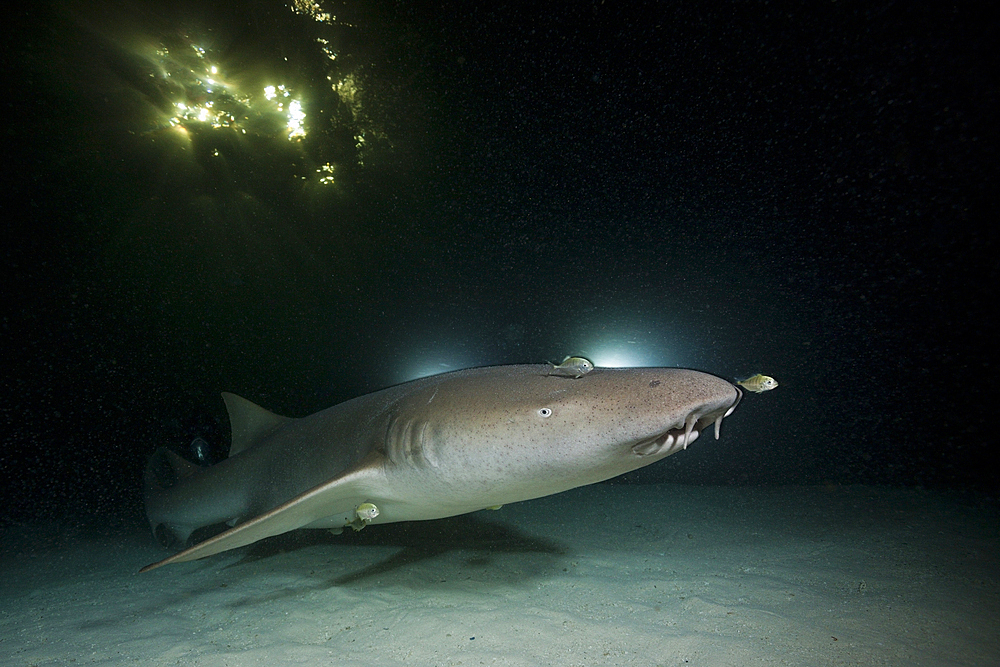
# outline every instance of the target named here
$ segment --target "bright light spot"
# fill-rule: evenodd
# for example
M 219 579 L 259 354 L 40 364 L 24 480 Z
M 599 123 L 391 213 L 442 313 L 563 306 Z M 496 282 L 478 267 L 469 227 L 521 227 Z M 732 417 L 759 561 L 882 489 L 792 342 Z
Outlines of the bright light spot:
M 614 368 L 662 366 L 667 366 L 677 364 L 659 342 L 650 342 L 633 338 L 623 338 L 614 335 L 591 342 L 581 348 L 586 352 L 584 356 L 593 362 L 596 366 Z
M 338 56 L 337 52 L 332 49 L 328 40 L 321 38 L 317 38 L 317 42 L 321 45 L 320 49 L 329 60 L 334 61 L 336 60 Z
M 423 360 L 425 361 L 415 363 L 405 370 L 403 374 L 396 379 L 397 382 L 405 382 L 425 377 L 427 377 L 462 369 L 468 367 L 464 365 L 458 365 L 442 361 L 430 360 Z
M 291 141 L 301 140 L 307 135 L 305 102 L 295 91 L 283 84 L 268 85 L 253 92 L 243 92 L 235 81 L 226 81 L 224 63 L 212 62 L 219 54 L 189 41 L 182 48 L 152 47 L 143 54 L 150 60 L 149 76 L 158 83 L 162 93 L 172 99 L 173 111 L 161 116 L 155 126 L 142 131 L 143 135 L 177 127 L 191 132 L 193 139 L 203 127 L 236 129 L 243 135 L 274 136 L 281 132 Z M 346 104 L 356 123 L 362 121 L 360 86 L 349 73 L 332 84 L 342 103 Z M 334 22 L 336 18 L 321 10 L 318 0 L 293 0 L 294 11 L 324 22 Z M 319 38 L 316 42 L 326 59 L 334 60 L 338 57 L 330 40 Z M 359 154 L 366 146 L 366 136 L 363 128 L 357 127 L 354 133 L 355 147 Z M 331 184 L 335 181 L 333 174 L 320 168 L 320 183 Z M 372 140 L 381 136 L 376 133 L 367 136 Z
M 288 139 L 297 139 L 305 136 L 304 122 L 306 115 L 299 100 L 289 99 L 287 113 L 285 109 L 285 103 L 282 101 L 275 104 L 278 111 L 286 114 L 287 118 Z M 290 98 L 291 92 L 286 86 L 282 85 L 275 86 L 271 85 L 264 88 L 264 95 L 267 100 L 273 101 L 279 98 Z
M 328 23 L 332 24 L 337 18 L 327 12 L 323 11 L 319 4 L 312 0 L 293 0 L 290 9 L 297 14 L 309 16 L 319 22 Z
M 235 117 L 223 111 L 215 110 L 213 102 L 209 101 L 202 105 L 189 106 L 184 103 L 176 103 L 177 114 L 168 121 L 172 126 L 181 125 L 185 123 L 196 122 L 209 124 L 214 128 L 230 127 L 235 121 Z
M 301 107 L 301 103 L 297 100 L 292 100 L 289 105 L 288 118 L 289 139 L 304 137 L 306 133 L 303 126 L 305 118 L 305 114 Z
M 592 355 L 592 361 L 596 366 L 614 368 L 622 368 L 638 366 L 642 364 L 637 363 L 635 357 L 620 350 L 610 350 L 602 351 Z
M 335 169 L 334 164 L 327 163 L 318 168 L 316 173 L 325 174 L 319 178 L 319 183 L 325 185 L 332 185 L 336 182 L 334 177 Z
M 477 360 L 462 343 L 444 343 L 437 341 L 424 344 L 412 339 L 407 345 L 404 353 L 393 357 L 393 381 L 398 383 L 471 367 L 477 365 Z

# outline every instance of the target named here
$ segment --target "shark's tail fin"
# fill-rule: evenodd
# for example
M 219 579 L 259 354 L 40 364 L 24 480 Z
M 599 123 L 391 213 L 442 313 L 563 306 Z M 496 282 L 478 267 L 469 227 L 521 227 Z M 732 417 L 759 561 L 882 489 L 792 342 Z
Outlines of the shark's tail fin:
M 144 496 L 146 511 L 154 536 L 160 544 L 166 547 L 174 547 L 185 544 L 190 534 L 181 534 L 171 528 L 161 519 L 166 513 L 167 492 L 185 478 L 190 476 L 198 471 L 199 466 L 186 460 L 166 447 L 159 447 L 148 460 L 144 473 Z
M 147 518 L 155 538 L 165 547 L 187 547 L 193 542 L 206 539 L 236 524 L 239 519 L 246 516 L 248 493 L 232 488 L 243 483 L 239 476 L 240 468 L 222 466 L 225 470 L 216 468 L 222 461 L 212 466 L 197 465 L 168 448 L 161 447 L 149 458 L 144 474 L 144 493 Z M 223 393 L 232 428 L 232 442 L 229 453 L 230 458 L 236 457 L 253 448 L 270 433 L 290 419 L 270 412 L 234 394 Z M 192 452 L 206 463 L 216 458 L 202 451 L 207 442 L 197 437 L 192 444 Z

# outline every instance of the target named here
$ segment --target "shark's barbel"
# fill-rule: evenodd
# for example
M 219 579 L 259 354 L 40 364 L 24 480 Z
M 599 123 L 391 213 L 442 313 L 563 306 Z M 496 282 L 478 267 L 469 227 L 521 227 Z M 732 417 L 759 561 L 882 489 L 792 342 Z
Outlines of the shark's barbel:
M 231 528 L 141 570 L 202 558 L 298 528 L 333 528 L 446 517 L 548 495 L 621 475 L 684 449 L 711 426 L 717 439 L 722 419 L 732 413 L 743 394 L 730 382 L 702 372 L 671 368 L 596 369 L 579 378 L 554 376 L 548 364 L 475 368 L 424 378 L 362 396 L 300 419 L 283 418 L 232 394 L 223 394 L 233 427 L 230 457 L 208 468 L 193 465 L 163 447 L 152 456 L 145 474 L 146 510 L 151 527 L 160 542 L 186 544 L 199 529 L 226 524 Z

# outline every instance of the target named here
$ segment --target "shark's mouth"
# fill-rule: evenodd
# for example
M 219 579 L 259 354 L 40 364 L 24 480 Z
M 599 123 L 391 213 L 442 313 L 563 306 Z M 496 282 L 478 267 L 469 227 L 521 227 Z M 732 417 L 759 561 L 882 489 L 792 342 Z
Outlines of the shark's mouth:
M 695 410 L 688 414 L 683 425 L 672 428 L 657 436 L 640 442 L 632 446 L 632 452 L 638 456 L 647 456 L 657 454 L 671 454 L 686 449 L 688 445 L 698 438 L 701 432 L 711 424 L 714 424 L 714 434 L 717 441 L 720 436 L 721 424 L 724 418 L 732 414 L 742 398 L 742 391 L 737 388 L 737 397 L 730 405 L 714 409 L 708 412 L 701 410 Z

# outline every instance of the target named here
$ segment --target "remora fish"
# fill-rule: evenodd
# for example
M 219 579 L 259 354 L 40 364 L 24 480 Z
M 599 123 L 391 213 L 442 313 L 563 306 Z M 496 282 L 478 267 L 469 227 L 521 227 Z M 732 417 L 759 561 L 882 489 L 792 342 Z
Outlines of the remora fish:
M 298 528 L 361 528 L 369 524 L 442 518 L 553 494 L 620 475 L 684 449 L 713 424 L 717 439 L 722 419 L 732 413 L 743 394 L 727 380 L 696 371 L 672 368 L 596 369 L 572 383 L 551 375 L 548 364 L 475 368 L 424 378 L 362 396 L 300 419 L 283 418 L 233 394 L 223 394 L 233 427 L 230 457 L 209 468 L 194 466 L 163 447 L 152 456 L 145 475 L 147 517 L 159 541 L 186 543 L 195 530 L 226 523 L 232 528 L 141 570 L 202 558 Z

